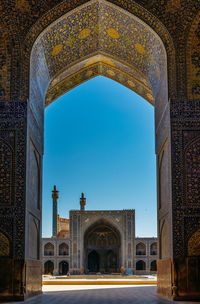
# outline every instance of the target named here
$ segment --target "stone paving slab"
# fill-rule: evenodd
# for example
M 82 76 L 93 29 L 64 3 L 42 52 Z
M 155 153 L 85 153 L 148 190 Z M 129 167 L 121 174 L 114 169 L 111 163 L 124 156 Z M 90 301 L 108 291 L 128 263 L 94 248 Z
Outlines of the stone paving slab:
M 44 293 L 38 296 L 29 299 L 24 302 L 16 302 L 16 304 L 22 303 L 29 304 L 82 304 L 170 304 L 174 303 L 176 304 L 195 303 L 193 302 L 184 302 L 170 301 L 161 297 L 156 294 L 156 286 L 125 286 L 121 287 L 117 286 L 59 286 L 43 286 Z

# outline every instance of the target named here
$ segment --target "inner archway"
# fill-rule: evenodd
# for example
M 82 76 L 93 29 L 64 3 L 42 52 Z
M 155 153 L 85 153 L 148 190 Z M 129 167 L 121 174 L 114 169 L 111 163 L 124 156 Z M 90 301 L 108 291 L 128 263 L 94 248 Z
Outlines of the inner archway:
M 99 221 L 88 228 L 85 234 L 84 239 L 84 246 L 85 266 L 88 272 L 96 272 L 107 273 L 120 272 L 121 262 L 121 244 L 120 235 L 116 228 L 108 223 L 103 221 Z

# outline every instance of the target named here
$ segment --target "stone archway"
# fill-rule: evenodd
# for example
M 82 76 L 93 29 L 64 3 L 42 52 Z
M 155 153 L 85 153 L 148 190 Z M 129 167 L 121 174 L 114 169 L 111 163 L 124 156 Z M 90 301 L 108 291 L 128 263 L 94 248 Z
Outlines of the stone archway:
M 3 297 L 7 296 L 20 299 L 41 292 L 41 260 L 29 256 L 27 249 L 31 222 L 34 221 L 40 235 L 41 211 L 41 195 L 43 140 L 43 123 L 45 99 L 47 103 L 74 86 L 98 74 L 110 77 L 133 89 L 155 105 L 156 146 L 158 177 L 158 228 L 161 258 L 158 262 L 158 292 L 169 297 L 180 298 L 200 297 L 199 283 L 195 285 L 195 290 L 186 284 L 190 277 L 195 272 L 188 261 L 188 240 L 194 232 L 199 230 L 199 184 L 199 170 L 195 170 L 199 165 L 200 107 L 198 54 L 199 50 L 199 7 L 197 1 L 193 0 L 188 4 L 177 1 L 166 0 L 161 6 L 159 1 L 131 1 L 125 0 L 107 1 L 58 1 L 41 1 L 30 5 L 30 1 L 25 1 L 23 5 L 5 0 L 1 8 L 0 28 L 1 32 L 0 41 L 1 60 L 0 91 L 1 108 L 0 119 L 0 145 L 2 153 L 1 164 L 4 169 L 0 173 L 1 182 L 0 201 L 0 230 L 9 238 L 11 250 L 10 257 L 0 256 L 0 262 L 7 271 L 2 271 L 0 279 Z M 68 26 L 62 29 L 62 20 L 69 18 L 73 19 L 74 10 L 86 9 L 83 14 L 85 27 L 80 17 L 71 29 L 75 30 L 76 35 L 66 35 L 64 39 L 59 40 Z M 139 24 L 139 28 L 116 21 L 119 16 L 124 16 Z M 62 59 L 62 52 L 66 53 L 68 47 L 72 52 L 70 58 L 66 56 L 69 66 Z M 48 31 L 54 26 L 60 28 L 59 35 L 48 35 Z M 162 50 L 158 46 L 161 37 L 165 55 L 161 67 L 160 62 Z M 121 34 L 127 35 L 126 28 L 129 31 L 137 29 L 141 35 L 129 35 L 127 38 Z M 167 248 L 162 239 L 163 231 L 167 231 Z M 102 26 L 105 10 L 105 6 L 109 7 L 106 21 Z M 35 283 L 33 288 L 31 274 L 34 270 Z M 90 20 L 86 17 L 88 6 L 91 14 Z M 153 52 L 152 56 L 146 51 L 146 47 Z M 5 273 L 8 279 L 5 284 Z M 135 58 L 139 58 L 137 62 L 133 62 Z M 144 39 L 144 33 L 149 37 Z M 26 290 L 20 287 L 26 285 Z M 86 6 L 79 7 L 80 3 Z M 23 276 L 24 269 L 27 275 Z M 89 21 L 92 26 L 88 28 Z M 29 247 L 36 245 L 30 243 Z M 33 242 L 37 242 L 35 237 Z
M 121 257 L 121 241 L 120 234 L 115 227 L 106 221 L 102 220 L 98 221 L 88 228 L 84 235 L 84 245 L 85 267 L 86 271 L 88 272 L 115 273 L 120 272 L 121 264 L 120 265 Z
M 170 105 L 168 101 L 168 79 L 173 93 L 175 82 L 171 82 L 172 70 L 167 69 L 167 56 L 169 67 L 172 63 L 174 51 L 170 38 L 162 24 L 159 25 L 163 30 L 163 39 L 168 41 L 166 45 L 167 49 L 171 46 L 171 52 L 169 56 L 163 43 L 158 34 L 149 26 L 140 19 L 115 5 L 103 0 L 92 0 L 64 15 L 48 26 L 37 38 L 31 50 L 30 63 L 30 86 L 29 97 L 30 115 L 29 119 L 30 123 L 28 128 L 30 137 L 35 136 L 40 147 L 42 150 L 44 108 L 58 97 L 81 83 L 98 75 L 103 75 L 121 83 L 142 96 L 155 107 L 156 152 L 159 165 L 158 184 L 159 199 L 158 219 L 163 218 L 163 210 L 165 209 L 165 217 L 171 216 L 170 211 L 172 192 L 170 179 L 171 173 L 171 140 L 170 117 Z M 172 231 L 168 230 L 168 239 L 172 241 Z M 165 272 L 167 281 L 171 276 L 170 272 Z M 28 142 L 28 151 L 34 148 Z M 172 257 L 172 245 L 170 254 Z
M 168 96 L 168 81 L 171 77 L 167 70 L 167 54 L 163 43 L 157 33 L 140 19 L 115 5 L 103 0 L 92 0 L 56 20 L 40 33 L 33 45 L 30 58 L 30 78 L 28 131 L 27 148 L 29 154 L 34 153 L 40 164 L 40 153 L 43 149 L 43 126 L 44 108 L 55 99 L 79 84 L 98 75 L 103 75 L 121 83 L 142 96 L 155 107 L 156 152 L 161 163 L 159 173 L 159 190 L 163 194 L 159 196 L 160 207 L 167 206 L 170 210 L 171 200 L 171 185 L 169 177 L 171 173 L 171 149 L 170 122 Z M 29 162 L 28 173 L 33 171 L 33 163 Z M 172 239 L 171 229 L 167 238 Z M 165 39 L 170 40 L 166 31 Z M 31 202 L 31 192 L 28 196 Z M 162 217 L 162 210 L 158 210 Z M 32 144 L 33 138 L 37 139 Z M 173 45 L 171 51 L 173 52 Z

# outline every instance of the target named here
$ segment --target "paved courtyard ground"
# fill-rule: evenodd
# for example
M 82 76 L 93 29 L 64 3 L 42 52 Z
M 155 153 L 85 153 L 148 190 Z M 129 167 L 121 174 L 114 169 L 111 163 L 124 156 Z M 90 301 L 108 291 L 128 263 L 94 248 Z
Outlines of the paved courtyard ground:
M 51 286 L 43 286 L 43 294 L 27 300 L 24 302 L 17 302 L 16 304 L 22 303 L 29 304 L 67 304 L 169 304 L 173 303 L 177 304 L 190 303 L 194 302 L 175 302 L 164 299 L 156 294 L 156 286 L 125 286 L 127 285 L 119 286 L 114 285 L 110 286 L 106 285 L 97 286 L 93 286 L 63 285 L 65 286 L 57 285 Z

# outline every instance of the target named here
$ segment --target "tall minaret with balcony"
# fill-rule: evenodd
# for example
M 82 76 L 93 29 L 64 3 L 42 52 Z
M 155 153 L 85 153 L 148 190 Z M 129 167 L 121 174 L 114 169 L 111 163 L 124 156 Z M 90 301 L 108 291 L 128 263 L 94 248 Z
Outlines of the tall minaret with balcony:
M 80 210 L 83 211 L 85 210 L 86 200 L 85 196 L 84 198 L 84 193 L 81 194 L 80 203 Z
M 52 192 L 53 206 L 53 219 L 52 234 L 53 237 L 57 237 L 57 222 L 58 208 L 57 203 L 58 205 L 58 199 L 59 197 L 58 192 L 56 188 L 56 185 L 54 185 L 54 188 Z

